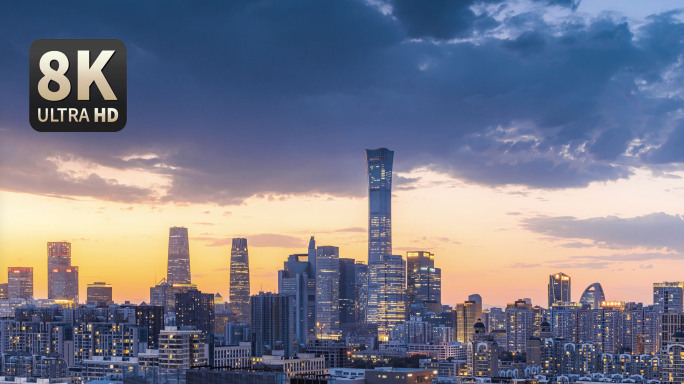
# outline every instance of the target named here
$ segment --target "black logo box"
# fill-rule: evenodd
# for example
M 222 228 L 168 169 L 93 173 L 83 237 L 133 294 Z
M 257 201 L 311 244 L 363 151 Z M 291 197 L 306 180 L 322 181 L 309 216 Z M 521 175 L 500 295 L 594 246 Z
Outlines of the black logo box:
M 125 126 L 127 119 L 127 53 L 124 43 L 116 39 L 41 39 L 33 42 L 30 48 L 29 57 L 29 120 L 32 127 L 38 132 L 114 132 L 119 131 Z M 59 101 L 52 101 L 44 99 L 39 93 L 38 84 L 44 75 L 40 68 L 40 61 L 44 54 L 51 51 L 57 51 L 63 53 L 68 58 L 68 70 L 64 74 L 70 83 L 71 89 L 67 97 Z M 103 50 L 111 50 L 115 51 L 103 69 L 102 73 L 112 90 L 117 100 L 105 100 L 97 85 L 93 82 L 90 86 L 90 100 L 78 100 L 77 94 L 78 68 L 77 51 L 89 51 L 90 57 L 89 67 L 96 60 Z M 39 108 L 43 111 L 51 111 L 58 119 L 60 112 L 67 116 L 69 111 L 63 112 L 57 108 L 76 108 L 80 117 L 83 110 L 88 114 L 89 122 L 81 118 L 80 122 L 70 121 L 51 122 L 50 116 L 46 121 L 40 121 L 38 117 Z M 95 121 L 95 113 L 97 108 L 101 113 L 102 109 L 114 108 L 118 114 L 116 121 L 112 122 Z M 50 81 L 49 86 L 50 90 L 54 91 L 58 89 L 56 82 Z M 50 64 L 53 69 L 57 68 L 57 61 Z

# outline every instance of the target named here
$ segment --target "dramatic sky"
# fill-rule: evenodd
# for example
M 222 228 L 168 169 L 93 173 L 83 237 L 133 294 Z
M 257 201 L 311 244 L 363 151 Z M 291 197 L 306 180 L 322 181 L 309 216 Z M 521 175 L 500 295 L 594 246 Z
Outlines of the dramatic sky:
M 311 234 L 323 245 L 339 245 L 341 256 L 366 261 L 367 191 L 364 148 L 386 147 L 395 150 L 393 213 L 394 251 L 432 250 L 443 275 L 443 303 L 453 304 L 479 292 L 487 305 L 502 305 L 524 296 L 545 305 L 548 274 L 563 271 L 571 276 L 574 300 L 591 282 L 602 282 L 608 299 L 651 302 L 651 282 L 681 280 L 684 249 L 684 15 L 681 1 L 472 0 L 450 1 L 387 0 L 339 1 L 270 1 L 210 2 L 7 2 L 0 4 L 0 266 L 34 266 L 36 297 L 46 296 L 46 241 L 72 241 L 72 263 L 79 266 L 83 299 L 87 282 L 112 282 L 116 300 L 148 301 L 149 287 L 165 276 L 168 227 L 189 227 L 193 281 L 204 291 L 227 295 L 230 238 L 248 237 L 253 292 L 277 289 L 277 270 L 290 253 L 303 251 Z M 128 124 L 120 133 L 37 133 L 28 124 L 28 52 L 32 41 L 43 38 L 119 38 L 128 50 Z

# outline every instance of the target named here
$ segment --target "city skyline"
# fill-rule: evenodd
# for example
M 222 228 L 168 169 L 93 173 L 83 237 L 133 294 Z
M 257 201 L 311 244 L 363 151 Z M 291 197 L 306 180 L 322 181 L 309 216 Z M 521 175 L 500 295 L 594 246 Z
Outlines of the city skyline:
M 422 6 L 415 9 L 401 1 L 314 3 L 212 5 L 193 14 L 202 24 L 169 22 L 191 11 L 178 3 L 167 6 L 162 16 L 145 7 L 137 18 L 120 17 L 122 10 L 106 3 L 85 5 L 79 14 L 50 3 L 36 9 L 20 3 L 0 12 L 0 44 L 7 52 L 0 60 L 0 267 L 33 266 L 34 297 L 48 297 L 45 245 L 58 240 L 72 243 L 71 265 L 77 266 L 81 302 L 88 284 L 104 280 L 113 286 L 114 301 L 148 301 L 147 290 L 167 275 L 168 227 L 188 227 L 191 279 L 203 291 L 228 296 L 228 256 L 232 237 L 249 239 L 251 292 L 277 291 L 277 270 L 290 254 L 303 253 L 312 234 L 319 243 L 339 247 L 339 257 L 368 262 L 368 171 L 363 149 L 384 147 L 393 149 L 391 204 L 392 255 L 422 250 L 435 255 L 435 267 L 441 269 L 442 301 L 454 305 L 473 292 L 482 295 L 484 306 L 502 306 L 528 296 L 536 304 L 547 303 L 548 275 L 562 271 L 573 278 L 571 297 L 579 298 L 586 286 L 599 281 L 608 300 L 651 301 L 651 282 L 679 281 L 684 243 L 684 178 L 681 59 L 684 45 L 679 39 L 683 25 L 678 2 L 596 2 L 519 0 L 496 4 L 469 0 L 444 8 Z M 122 40 L 128 48 L 129 106 L 127 127 L 116 135 L 38 134 L 28 127 L 26 93 L 28 48 L 36 38 L 92 37 L 94 32 Z M 443 24 L 428 22 L 434 14 L 452 15 Z M 148 34 L 151 28 L 166 41 Z

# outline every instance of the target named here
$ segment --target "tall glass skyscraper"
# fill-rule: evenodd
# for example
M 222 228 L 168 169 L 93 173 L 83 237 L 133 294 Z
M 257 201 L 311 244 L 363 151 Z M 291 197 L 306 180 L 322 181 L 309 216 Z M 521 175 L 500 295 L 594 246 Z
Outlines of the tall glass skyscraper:
M 368 237 L 368 265 L 383 258 L 392 254 L 391 198 L 392 170 L 394 152 L 385 148 L 381 148 L 372 150 L 367 148 L 366 153 L 368 171 L 369 191 L 369 214 Z
M 571 302 L 571 277 L 561 272 L 549 276 L 548 295 L 548 308 L 550 309 L 553 304 L 558 302 L 561 303 Z
M 78 287 L 78 267 L 71 266 L 71 243 L 67 242 L 47 242 L 48 286 L 48 299 L 53 299 L 72 300 L 77 303 L 79 298 Z
M 250 324 L 250 290 L 249 261 L 247 239 L 243 238 L 233 238 L 232 243 L 230 262 L 230 276 L 229 297 L 231 309 L 236 315 L 239 322 L 243 324 Z
M 434 259 L 434 254 L 424 251 L 412 251 L 407 253 L 407 306 L 416 304 L 421 305 L 428 301 L 435 301 L 441 304 L 441 268 L 435 268 Z
M 369 275 L 368 292 L 367 319 L 368 323 L 377 325 L 379 340 L 384 341 L 388 340 L 389 332 L 399 324 L 406 320 L 406 264 L 401 255 L 390 255 L 384 257 L 380 260 L 372 263 L 368 266 Z
M 339 252 L 339 248 L 331 246 L 318 246 L 316 252 L 316 336 L 319 338 L 325 338 L 339 333 L 340 328 L 339 297 L 340 299 L 339 283 L 340 275 Z
M 189 252 L 188 230 L 184 227 L 170 227 L 169 232 L 168 259 L 167 270 L 167 282 L 172 285 L 175 284 L 191 284 L 191 276 Z

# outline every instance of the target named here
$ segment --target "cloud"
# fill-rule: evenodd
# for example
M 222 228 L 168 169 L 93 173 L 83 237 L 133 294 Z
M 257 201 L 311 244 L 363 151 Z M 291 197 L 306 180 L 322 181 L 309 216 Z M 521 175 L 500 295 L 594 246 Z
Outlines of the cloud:
M 684 218 L 679 215 L 672 215 L 661 212 L 630 218 L 623 218 L 612 216 L 583 219 L 568 216 L 558 217 L 539 216 L 522 220 L 522 225 L 525 229 L 558 239 L 578 239 L 592 241 L 594 245 L 612 248 L 632 248 L 641 247 L 649 249 L 665 249 L 677 252 L 684 252 Z
M 295 248 L 306 248 L 308 245 L 307 239 L 284 235 L 276 234 L 256 234 L 247 236 L 248 242 L 248 246 L 259 247 L 272 247 Z
M 524 269 L 529 268 L 534 268 L 542 266 L 542 264 L 534 263 L 523 263 L 517 262 L 519 263 L 515 263 L 508 266 L 508 268 L 520 268 Z
M 292 236 L 277 234 L 267 234 L 256 234 L 241 236 L 247 238 L 248 247 L 271 247 L 294 248 L 305 248 L 309 243 L 304 239 Z M 214 246 L 218 247 L 227 246 L 232 246 L 232 236 L 220 237 L 214 237 L 203 236 L 199 237 L 194 237 L 191 239 L 204 242 L 208 246 Z
M 301 195 L 366 196 L 366 173 L 362 148 L 386 146 L 396 150 L 395 173 L 425 167 L 489 186 L 516 184 L 537 188 L 575 188 L 592 183 L 629 177 L 634 167 L 681 166 L 684 131 L 678 112 L 683 106 L 681 65 L 683 24 L 671 13 L 655 15 L 639 25 L 608 16 L 586 17 L 571 13 L 579 2 L 567 0 L 541 0 L 520 11 L 506 1 L 442 1 L 338 2 L 265 0 L 213 3 L 202 6 L 186 3 L 140 5 L 135 1 L 81 3 L 76 14 L 60 3 L 0 5 L 0 126 L 3 137 L 0 155 L 0 189 L 30 193 L 129 202 L 152 202 L 238 204 L 253 195 Z M 25 94 L 27 49 L 36 38 L 85 36 L 101 29 L 119 37 L 128 46 L 129 104 L 127 127 L 117 135 L 64 134 L 38 135 L 26 127 L 27 99 L 15 96 Z M 124 171 L 140 171 L 168 180 L 168 185 L 145 188 L 94 173 L 88 178 L 74 178 L 55 169 L 47 158 L 67 153 L 96 165 Z M 397 189 L 411 188 L 410 180 L 397 179 Z

